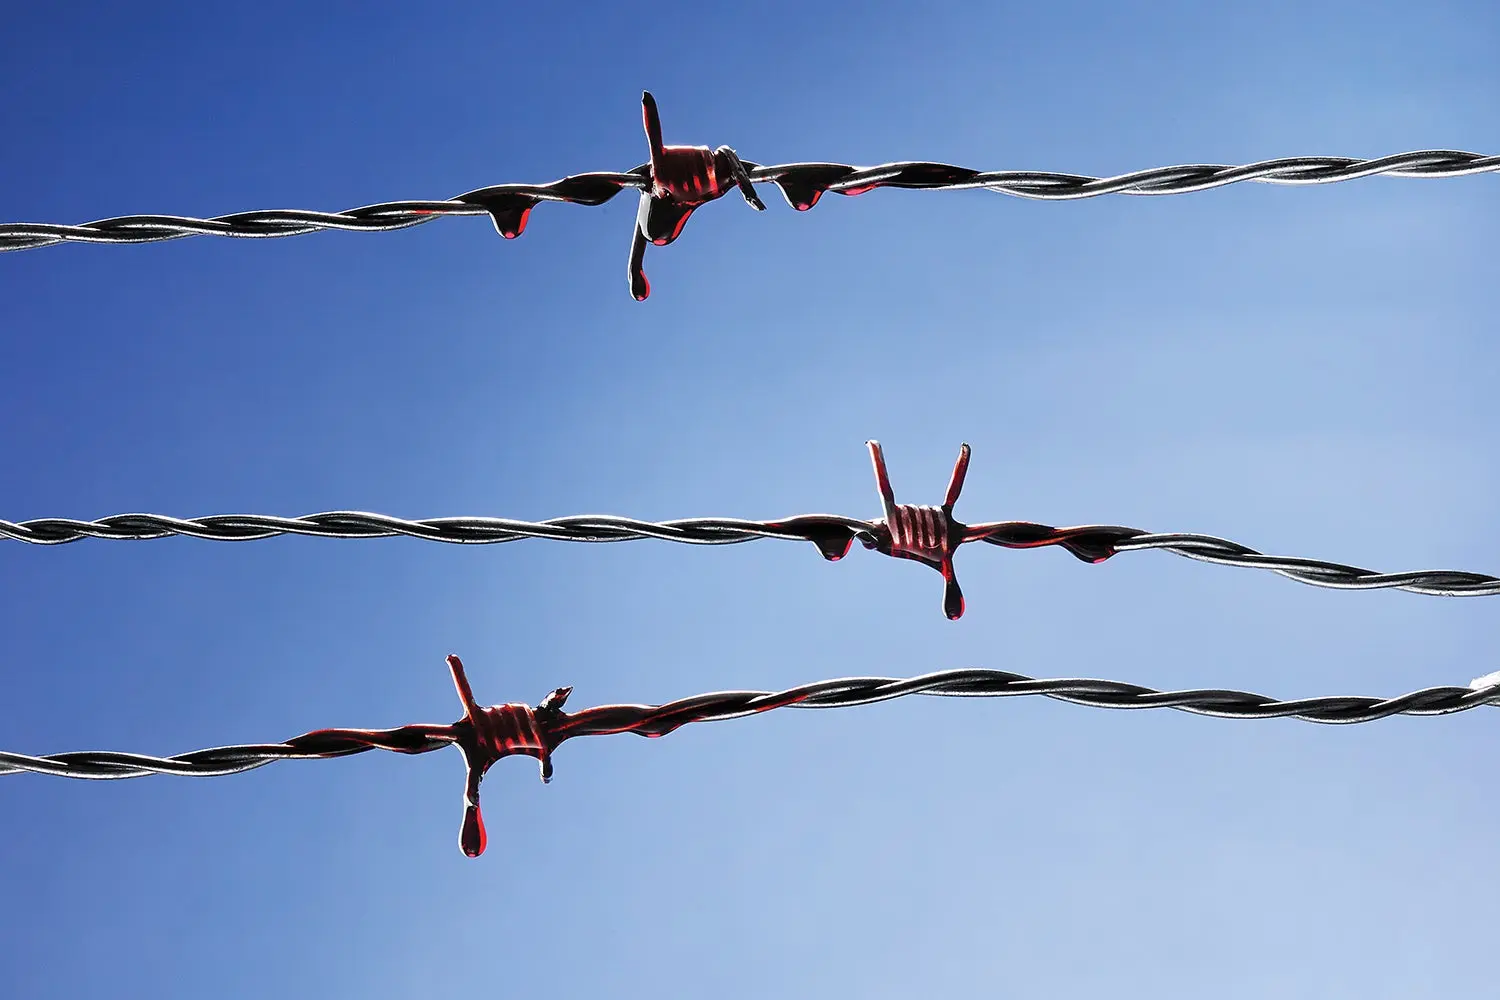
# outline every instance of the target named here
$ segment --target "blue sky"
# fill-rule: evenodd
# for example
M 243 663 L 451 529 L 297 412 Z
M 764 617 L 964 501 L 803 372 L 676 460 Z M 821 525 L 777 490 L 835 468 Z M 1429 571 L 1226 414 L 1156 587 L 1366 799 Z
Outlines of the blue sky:
M 623 274 L 635 202 L 538 208 L 521 240 L 502 242 L 483 219 L 441 221 L 407 233 L 55 248 L 0 257 L 0 517 L 376 510 L 401 515 L 619 513 L 648 518 L 879 512 L 863 441 L 883 441 L 899 500 L 937 503 L 960 440 L 975 450 L 959 516 L 1213 532 L 1265 550 L 1388 568 L 1499 569 L 1494 234 L 1500 179 L 1483 176 L 1043 204 L 974 193 L 877 192 L 795 213 L 770 189 L 762 215 L 729 198 L 698 213 L 677 245 L 647 255 L 653 298 L 632 302 Z M 1500 825 L 1490 764 L 1500 746 L 1489 712 L 1343 728 L 1105 712 L 1044 702 L 907 699 L 860 710 L 797 713 L 565 745 L 544 788 L 531 761 L 503 761 L 484 785 L 491 847 L 479 862 L 457 851 L 463 769 L 457 752 L 277 765 L 235 778 L 84 783 L 20 775 L 0 786 L 0 993 L 18 998 L 335 996 L 432 990 L 587 996 L 1476 996 L 1493 988 L 1484 961 L 1500 911 L 1484 867 Z M 0 219 L 76 222 L 135 212 L 210 215 L 271 206 L 334 209 L 641 163 L 640 90 L 654 91 L 670 143 L 729 144 L 757 162 L 931 159 L 981 167 L 1113 173 L 1170 163 L 1500 147 L 1500 16 L 1488 3 L 1079 6 L 874 6 L 505 11 L 506 5 L 269 5 L 11 11 L 0 69 Z M 1088 567 L 1062 552 L 961 551 L 967 617 L 945 621 L 935 573 L 859 550 L 832 566 L 800 544 L 455 547 L 297 539 L 235 545 L 174 541 L 0 547 L 0 746 L 26 753 L 105 748 L 161 753 L 283 738 L 314 728 L 450 721 L 459 713 L 442 657 L 462 654 L 481 701 L 531 700 L 568 683 L 576 706 L 968 666 L 1300 695 L 1401 692 L 1496 670 L 1497 604 L 1392 593 L 1341 593 L 1147 552 Z

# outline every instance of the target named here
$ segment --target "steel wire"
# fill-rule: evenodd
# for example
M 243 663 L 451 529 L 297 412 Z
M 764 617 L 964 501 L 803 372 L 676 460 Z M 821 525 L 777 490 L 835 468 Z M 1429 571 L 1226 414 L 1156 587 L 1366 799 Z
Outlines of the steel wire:
M 141 513 L 115 515 L 91 521 L 49 517 L 17 522 L 0 520 L 0 537 L 38 545 L 60 545 L 91 538 L 114 540 L 148 540 L 179 536 L 218 541 L 250 541 L 289 535 L 358 539 L 404 536 L 452 544 L 500 544 L 529 538 L 588 543 L 608 543 L 652 539 L 698 545 L 729 545 L 769 538 L 824 542 L 831 538 L 857 538 L 869 545 L 882 528 L 882 521 L 823 514 L 804 515 L 773 521 L 704 517 L 654 522 L 612 515 L 579 515 L 536 521 L 489 517 L 448 517 L 413 520 L 362 511 L 332 511 L 296 517 L 238 514 L 183 518 Z M 1389 573 L 1319 559 L 1269 555 L 1228 539 L 1194 533 L 1151 533 L 1140 529 L 1106 525 L 1064 527 L 1017 521 L 967 525 L 967 539 L 1009 548 L 1032 548 L 1059 544 L 1094 562 L 1119 552 L 1159 549 L 1187 558 L 1223 565 L 1266 570 L 1310 586 L 1357 590 L 1392 589 L 1435 596 L 1500 596 L 1500 577 L 1458 570 L 1424 570 Z
M 751 184 L 776 184 L 793 207 L 809 209 L 824 191 L 853 196 L 879 188 L 935 191 L 980 189 L 1030 200 L 1065 201 L 1115 194 L 1154 196 L 1192 193 L 1244 182 L 1284 185 L 1330 184 L 1379 175 L 1406 178 L 1458 177 L 1500 170 L 1500 156 L 1453 150 L 1420 150 L 1370 159 L 1324 156 L 1285 157 L 1241 165 L 1191 164 L 1159 167 L 1106 177 L 1044 171 L 1001 170 L 985 171 L 935 162 L 901 161 L 866 167 L 818 162 L 761 165 L 743 160 Z M 68 242 L 137 244 L 201 236 L 268 238 L 302 235 L 322 230 L 385 232 L 407 229 L 445 217 L 494 214 L 495 206 L 552 202 L 598 207 L 625 190 L 648 191 L 652 183 L 648 164 L 626 172 L 582 173 L 543 184 L 501 184 L 475 190 L 444 200 L 391 201 L 335 212 L 279 209 L 241 212 L 207 219 L 172 215 L 129 215 L 80 224 L 0 223 L 0 252 L 33 249 Z
M 1500 705 L 1500 674 L 1481 678 L 1468 687 L 1446 686 L 1418 690 L 1396 697 L 1336 696 L 1281 700 L 1245 691 L 1214 689 L 1163 691 L 1120 681 L 1079 678 L 1038 679 L 1006 671 L 975 668 L 937 672 L 911 678 L 867 677 L 826 680 L 778 692 L 749 690 L 708 693 L 660 705 L 607 705 L 572 714 L 556 713 L 559 721 L 548 730 L 553 745 L 574 737 L 628 733 L 659 738 L 686 724 L 736 719 L 781 708 L 826 709 L 860 706 L 908 696 L 985 697 L 1040 696 L 1077 705 L 1118 710 L 1167 709 L 1216 718 L 1237 719 L 1289 718 L 1312 723 L 1339 725 L 1366 723 L 1398 715 L 1433 716 L 1463 712 L 1485 705 Z M 28 772 L 68 778 L 114 780 L 156 775 L 219 776 L 248 771 L 276 761 L 343 757 L 379 749 L 409 754 L 429 753 L 459 741 L 455 725 L 418 724 L 383 730 L 345 729 L 318 730 L 281 743 L 225 746 L 165 757 L 105 751 L 82 751 L 36 756 L 0 751 L 0 776 Z

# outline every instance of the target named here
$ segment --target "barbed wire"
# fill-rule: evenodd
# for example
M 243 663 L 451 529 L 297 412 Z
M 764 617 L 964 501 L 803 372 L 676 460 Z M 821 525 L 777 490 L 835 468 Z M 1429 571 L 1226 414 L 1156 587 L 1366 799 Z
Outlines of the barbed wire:
M 1141 529 L 1112 525 L 1060 527 L 1025 521 L 962 523 L 951 516 L 969 463 L 969 445 L 962 446 L 944 506 L 938 507 L 895 504 L 879 442 L 867 442 L 886 516 L 872 520 L 822 513 L 777 520 L 700 517 L 655 522 L 614 515 L 577 515 L 538 521 L 473 516 L 408 520 L 390 515 L 356 511 L 333 511 L 294 517 L 233 513 L 184 519 L 140 512 L 87 520 L 46 518 L 15 522 L 0 520 L 0 537 L 40 545 L 61 545 L 85 539 L 146 540 L 183 536 L 219 541 L 249 541 L 288 535 L 360 539 L 404 536 L 452 544 L 500 544 L 529 538 L 588 543 L 608 543 L 653 539 L 697 545 L 726 545 L 773 538 L 813 542 L 828 561 L 840 560 L 856 541 L 883 554 L 916 560 L 941 571 L 945 580 L 944 611 L 952 619 L 963 615 L 963 598 L 952 567 L 952 554 L 961 546 L 975 541 L 1017 550 L 1059 545 L 1084 562 L 1099 563 L 1121 552 L 1156 550 L 1215 564 L 1266 570 L 1310 586 L 1353 590 L 1395 589 L 1433 596 L 1500 596 L 1500 576 L 1453 570 L 1382 572 L 1322 559 L 1269 555 L 1228 539 L 1197 533 L 1152 533 Z
M 935 162 L 903 161 L 865 167 L 823 161 L 764 165 L 740 159 L 733 149 L 664 145 L 654 98 L 643 94 L 643 115 L 651 160 L 628 171 L 581 173 L 543 184 L 509 183 L 477 189 L 448 199 L 391 201 L 337 212 L 280 209 L 243 212 L 206 219 L 171 215 L 130 215 L 74 225 L 39 223 L 0 223 L 0 252 L 33 249 L 68 242 L 137 244 L 201 236 L 269 238 L 303 235 L 322 230 L 386 232 L 416 227 L 443 217 L 488 215 L 506 239 L 523 234 L 532 209 L 544 201 L 599 207 L 627 189 L 642 192 L 630 268 L 631 291 L 640 300 L 650 293 L 641 265 L 645 244 L 666 245 L 674 241 L 693 210 L 737 188 L 755 209 L 764 209 L 753 185 L 770 183 L 778 187 L 789 205 L 802 212 L 812 208 L 826 191 L 852 197 L 881 187 L 931 191 L 983 190 L 1032 200 L 1065 201 L 1115 194 L 1154 196 L 1191 193 L 1244 182 L 1284 185 L 1319 185 L 1379 175 L 1407 178 L 1453 177 L 1500 171 L 1500 156 L 1453 150 L 1420 150 L 1370 159 L 1324 156 L 1285 157 L 1241 165 L 1193 164 L 1159 167 L 1106 177 L 1044 171 L 980 170 Z
M 726 518 L 694 518 L 652 522 L 611 515 L 580 515 L 535 522 L 493 517 L 453 517 L 413 520 L 360 511 L 336 511 L 293 517 L 245 514 L 181 519 L 152 514 L 122 514 L 90 521 L 51 518 L 17 522 L 0 521 L 0 536 L 40 545 L 64 544 L 90 537 L 120 540 L 156 539 L 176 535 L 221 541 L 261 540 L 286 534 L 331 538 L 379 538 L 403 536 L 454 544 L 498 544 L 526 539 L 603 543 L 653 539 L 700 545 L 728 545 L 769 538 L 818 541 L 818 528 L 847 529 L 857 537 L 874 536 L 882 523 L 834 515 L 805 515 L 780 521 L 755 521 Z M 1226 565 L 1269 570 L 1314 586 L 1353 589 L 1396 589 L 1437 596 L 1492 596 L 1500 594 L 1500 577 L 1449 569 L 1388 573 L 1310 558 L 1266 555 L 1237 542 L 1205 534 L 1151 533 L 1139 529 L 1102 525 L 1059 527 L 1017 520 L 968 526 L 987 533 L 976 540 L 1008 548 L 1034 548 L 1071 542 L 1075 545 L 1097 544 L 1117 552 L 1159 549 L 1189 558 Z
M 897 162 L 868 167 L 829 163 L 801 163 L 766 166 L 745 163 L 752 182 L 797 185 L 815 176 L 840 176 L 821 190 L 850 196 L 885 187 L 935 191 L 982 189 L 1032 200 L 1077 200 L 1111 194 L 1162 195 L 1190 193 L 1242 182 L 1290 185 L 1328 184 L 1381 174 L 1397 177 L 1454 177 L 1500 170 L 1500 157 L 1461 151 L 1423 150 L 1372 159 L 1309 156 L 1281 158 L 1237 166 L 1215 164 L 1167 166 L 1107 177 L 1040 171 L 982 171 L 932 162 Z M 67 242 L 136 244 L 202 236 L 269 238 L 303 235 L 325 230 L 384 232 L 413 228 L 447 216 L 490 215 L 485 203 L 504 196 L 589 206 L 603 205 L 621 191 L 650 189 L 651 182 L 643 166 L 624 173 L 601 172 L 572 175 L 547 184 L 501 184 L 461 194 L 447 200 L 387 202 L 335 212 L 284 209 L 244 212 L 204 219 L 165 215 L 132 215 L 73 225 L 42 223 L 0 223 L 0 252 L 33 249 Z
M 219 776 L 245 772 L 278 761 L 346 757 L 378 749 L 418 755 L 456 744 L 464 752 L 468 773 L 461 846 L 471 857 L 483 853 L 486 837 L 479 805 L 479 784 L 490 765 L 507 756 L 524 755 L 539 758 L 544 782 L 552 779 L 551 753 L 568 738 L 628 733 L 659 738 L 687 724 L 737 719 L 781 708 L 827 709 L 859 706 L 908 696 L 983 697 L 1041 696 L 1077 705 L 1111 709 L 1169 709 L 1216 718 L 1247 719 L 1289 718 L 1312 723 L 1343 725 L 1370 722 L 1398 715 L 1430 716 L 1451 714 L 1500 703 L 1500 673 L 1478 678 L 1467 687 L 1431 687 L 1392 698 L 1340 696 L 1279 700 L 1255 693 L 1221 689 L 1162 691 L 1126 682 L 1080 678 L 1038 679 L 1007 671 L 977 668 L 942 671 L 910 678 L 866 677 L 825 680 L 777 692 L 753 690 L 712 692 L 659 705 L 605 705 L 570 714 L 561 710 L 572 688 L 558 688 L 535 708 L 519 703 L 478 707 L 458 656 L 447 659 L 466 716 L 451 725 L 417 724 L 388 729 L 323 729 L 279 743 L 226 746 L 165 757 L 105 751 L 72 752 L 35 756 L 0 751 L 0 776 L 28 772 L 75 779 L 116 780 L 156 775 Z

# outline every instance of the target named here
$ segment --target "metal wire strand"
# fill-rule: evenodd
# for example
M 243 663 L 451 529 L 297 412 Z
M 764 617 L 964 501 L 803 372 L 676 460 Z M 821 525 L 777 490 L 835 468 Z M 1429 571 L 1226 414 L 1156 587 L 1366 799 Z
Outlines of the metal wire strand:
M 137 513 L 116 515 L 92 521 L 52 518 L 13 522 L 0 520 L 0 537 L 41 545 L 60 545 L 85 539 L 148 540 L 178 535 L 217 541 L 245 541 L 292 535 L 358 539 L 403 536 L 454 544 L 500 544 L 527 538 L 589 543 L 606 543 L 653 539 L 697 545 L 724 545 L 773 538 L 815 542 L 826 554 L 856 538 L 872 548 L 884 528 L 883 521 L 832 515 L 804 515 L 773 521 L 704 517 L 653 522 L 612 515 L 577 515 L 536 522 L 494 517 L 452 517 L 412 520 L 361 511 L 334 511 L 296 517 L 238 514 L 183 518 Z M 1200 534 L 1176 533 L 1156 534 L 1129 527 L 1093 525 L 1060 528 L 1038 523 L 1014 521 L 966 525 L 964 542 L 980 541 L 1006 548 L 1064 547 L 1086 561 L 1098 562 L 1118 552 L 1159 549 L 1187 558 L 1224 565 L 1267 570 L 1309 586 L 1359 590 L 1394 589 L 1435 596 L 1500 596 L 1500 577 L 1451 569 L 1385 573 L 1350 565 L 1308 558 L 1268 555 L 1231 540 Z
M 1411 178 L 1455 177 L 1500 170 L 1500 156 L 1452 150 L 1421 150 L 1372 159 L 1320 156 L 1286 157 L 1242 165 L 1202 164 L 1166 166 L 1107 177 L 1040 171 L 985 171 L 933 162 L 895 162 L 869 167 L 813 162 L 764 166 L 741 160 L 750 184 L 776 184 L 793 208 L 809 209 L 825 191 L 850 196 L 885 187 L 927 191 L 980 189 L 1032 200 L 1067 201 L 1113 194 L 1153 196 L 1196 192 L 1243 182 L 1289 185 L 1329 184 L 1377 175 Z M 148 243 L 198 236 L 265 238 L 301 235 L 321 230 L 384 232 L 410 228 L 447 216 L 493 215 L 500 225 L 501 212 L 518 221 L 501 231 L 518 236 L 531 206 L 544 201 L 593 206 L 604 204 L 624 190 L 651 190 L 649 164 L 628 171 L 575 174 L 547 184 L 500 184 L 437 201 L 394 201 L 334 212 L 283 209 L 245 212 L 205 219 L 170 215 L 130 215 L 74 225 L 35 223 L 0 223 L 0 251 L 28 250 L 68 242 L 109 243 Z
M 1037 679 L 1006 671 L 974 668 L 937 672 L 906 679 L 871 677 L 826 680 L 782 691 L 727 691 L 704 694 L 660 705 L 607 705 L 569 715 L 558 711 L 546 731 L 549 747 L 574 737 L 628 733 L 659 738 L 686 724 L 736 719 L 781 708 L 826 709 L 858 706 L 914 695 L 958 697 L 1006 697 L 1041 696 L 1073 704 L 1106 709 L 1168 709 L 1217 718 L 1240 719 L 1288 718 L 1319 724 L 1357 724 L 1400 715 L 1425 716 L 1446 715 L 1500 702 L 1500 676 L 1483 677 L 1471 687 L 1432 687 L 1392 698 L 1337 696 L 1282 700 L 1244 691 L 1212 689 L 1161 691 L 1121 681 L 1075 678 Z M 226 746 L 166 757 L 101 750 L 35 756 L 0 751 L 0 775 L 28 772 L 77 779 L 125 779 L 150 775 L 217 776 L 243 772 L 280 760 L 336 758 L 380 749 L 409 754 L 427 753 L 463 741 L 462 722 L 450 726 L 422 724 L 383 730 L 337 729 L 315 731 L 281 743 Z

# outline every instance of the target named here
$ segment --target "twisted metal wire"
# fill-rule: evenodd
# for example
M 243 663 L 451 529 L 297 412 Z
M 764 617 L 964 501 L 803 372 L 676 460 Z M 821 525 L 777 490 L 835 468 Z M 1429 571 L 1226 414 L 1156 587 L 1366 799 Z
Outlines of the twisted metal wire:
M 1240 719 L 1289 718 L 1312 723 L 1339 725 L 1370 722 L 1398 715 L 1431 716 L 1451 714 L 1500 703 L 1500 674 L 1478 679 L 1469 687 L 1431 687 L 1392 698 L 1336 696 L 1281 700 L 1250 692 L 1215 689 L 1163 691 L 1120 681 L 1075 678 L 1037 679 L 1006 671 L 976 668 L 943 671 L 906 679 L 870 677 L 827 680 L 781 691 L 728 691 L 704 694 L 660 705 L 607 705 L 565 715 L 548 731 L 553 744 L 575 737 L 628 733 L 657 738 L 687 724 L 737 719 L 781 708 L 827 709 L 859 706 L 907 696 L 988 697 L 1041 696 L 1073 704 L 1106 709 L 1168 709 L 1217 718 Z M 246 772 L 278 760 L 342 758 L 376 749 L 421 755 L 461 741 L 458 725 L 418 724 L 383 730 L 349 729 L 318 730 L 281 743 L 225 746 L 166 757 L 103 751 L 85 751 L 36 756 L 0 751 L 0 776 L 28 772 L 77 779 L 115 780 L 155 775 L 217 776 Z
M 577 515 L 536 522 L 494 517 L 451 517 L 411 520 L 370 512 L 334 511 L 296 517 L 238 514 L 183 518 L 136 512 L 87 521 L 53 517 L 17 522 L 0 520 L 0 537 L 41 545 L 59 545 L 90 538 L 117 540 L 148 540 L 178 535 L 217 541 L 247 541 L 290 535 L 359 539 L 403 536 L 454 544 L 499 544 L 527 538 L 589 543 L 605 543 L 654 539 L 697 545 L 728 545 L 769 538 L 811 541 L 823 548 L 831 542 L 859 539 L 869 548 L 883 529 L 883 522 L 835 515 L 805 515 L 774 521 L 703 517 L 653 522 L 612 515 Z M 1013 549 L 1059 545 L 1092 562 L 1123 552 L 1158 549 L 1198 561 L 1270 571 L 1301 583 L 1326 588 L 1359 590 L 1392 589 L 1434 596 L 1500 596 L 1500 576 L 1453 570 L 1424 570 L 1388 573 L 1318 559 L 1268 555 L 1228 539 L 1192 533 L 1153 533 L 1129 527 L 1093 525 L 1060 528 L 1038 523 L 1014 521 L 968 525 L 968 539 Z
M 824 191 L 853 196 L 884 187 L 918 190 L 983 190 L 1033 200 L 1063 201 L 1117 194 L 1149 196 L 1191 193 L 1243 182 L 1289 185 L 1329 184 L 1377 175 L 1411 178 L 1453 177 L 1500 171 L 1500 156 L 1453 150 L 1420 150 L 1371 159 L 1321 156 L 1285 157 L 1242 165 L 1202 164 L 1165 166 L 1108 177 L 1041 171 L 985 171 L 933 162 L 895 162 L 869 167 L 813 162 L 765 166 L 742 160 L 752 184 L 776 183 L 793 208 L 809 209 Z M 600 206 L 624 190 L 651 190 L 649 164 L 624 173 L 598 172 L 573 175 L 545 184 L 503 184 L 470 191 L 446 200 L 393 201 L 335 212 L 284 209 L 243 212 L 206 219 L 167 215 L 130 215 L 82 224 L 0 223 L 0 252 L 33 249 L 66 242 L 145 243 L 199 236 L 266 238 L 301 235 L 323 230 L 382 232 L 411 228 L 442 217 L 484 215 L 545 201 Z

